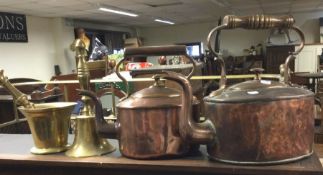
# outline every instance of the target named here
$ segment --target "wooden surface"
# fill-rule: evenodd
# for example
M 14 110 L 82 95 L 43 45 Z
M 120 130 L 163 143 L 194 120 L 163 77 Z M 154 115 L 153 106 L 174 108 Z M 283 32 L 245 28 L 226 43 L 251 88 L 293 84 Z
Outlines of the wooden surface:
M 84 158 L 72 158 L 66 157 L 63 153 L 51 155 L 33 155 L 28 151 L 33 146 L 31 135 L 12 135 L 0 134 L 0 174 L 44 174 L 48 175 L 55 174 L 69 174 L 86 175 L 109 174 L 114 175 L 129 174 L 136 175 L 169 174 L 174 174 L 178 175 L 183 174 L 258 174 L 266 175 L 273 174 L 282 174 L 286 175 L 295 174 L 323 174 L 322 167 L 316 154 L 309 158 L 293 163 L 280 165 L 262 166 L 239 166 L 209 161 L 205 152 L 205 147 L 201 147 L 200 152 L 188 157 L 168 160 L 133 160 L 122 157 L 119 150 L 105 156 Z M 322 157 L 323 145 L 317 146 L 318 154 Z M 111 141 L 115 146 L 117 141 L 113 140 Z

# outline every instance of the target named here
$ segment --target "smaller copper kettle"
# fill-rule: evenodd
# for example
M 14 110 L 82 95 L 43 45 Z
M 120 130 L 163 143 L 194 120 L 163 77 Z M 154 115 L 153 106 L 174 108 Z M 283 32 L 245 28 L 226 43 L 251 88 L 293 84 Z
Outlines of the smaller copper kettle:
M 97 131 L 101 136 L 111 138 L 117 138 L 119 141 L 120 152 L 126 157 L 138 159 L 149 159 L 167 157 L 182 156 L 189 152 L 192 145 L 186 141 L 187 132 L 186 126 L 187 118 L 192 118 L 192 102 L 193 100 L 192 89 L 188 80 L 194 74 L 195 62 L 187 55 L 185 46 L 158 46 L 134 48 L 127 48 L 125 51 L 125 58 L 129 57 L 140 56 L 183 55 L 191 59 L 193 66 L 191 73 L 187 77 L 173 72 L 164 71 L 154 72 L 159 74 L 154 76 L 155 84 L 148 88 L 143 89 L 131 95 L 127 88 L 127 97 L 120 102 L 117 106 L 117 123 L 106 123 L 102 115 L 102 107 L 99 101 L 94 94 L 88 91 L 83 91 L 82 94 L 89 96 L 93 99 L 96 104 L 96 119 Z M 183 93 L 167 87 L 166 87 L 163 79 L 176 82 L 182 87 Z M 214 130 L 210 130 L 206 132 L 195 132 L 199 137 L 203 141 L 212 139 L 214 134 Z M 127 81 L 119 72 L 119 67 L 125 59 L 123 59 L 116 65 L 116 73 L 121 80 L 128 85 Z M 182 134 L 186 137 L 181 137 Z
M 186 121 L 184 115 L 192 115 L 192 108 L 191 106 L 193 98 L 190 84 L 186 77 L 177 73 L 165 71 L 164 74 L 154 75 L 155 84 L 150 87 L 137 92 L 121 102 L 117 106 L 118 114 L 116 123 L 108 123 L 104 120 L 101 102 L 95 97 L 95 94 L 88 91 L 81 91 L 81 95 L 90 96 L 96 105 L 96 119 L 97 131 L 101 136 L 111 138 L 118 138 L 120 151 L 126 157 L 138 159 L 151 159 L 155 158 L 181 156 L 189 152 L 190 146 L 186 140 L 181 137 L 181 132 L 185 132 L 182 127 Z M 181 85 L 183 89 L 183 98 L 177 90 L 165 87 L 165 86 L 161 78 L 174 81 Z M 210 136 L 208 132 L 206 136 Z

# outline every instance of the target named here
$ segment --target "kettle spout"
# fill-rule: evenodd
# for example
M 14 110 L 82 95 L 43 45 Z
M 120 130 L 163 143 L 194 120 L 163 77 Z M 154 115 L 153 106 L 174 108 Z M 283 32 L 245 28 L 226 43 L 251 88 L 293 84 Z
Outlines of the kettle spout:
M 183 89 L 182 104 L 181 114 L 179 122 L 180 128 L 180 133 L 183 138 L 184 139 L 192 143 L 206 144 L 211 143 L 214 141 L 215 137 L 215 129 L 212 123 L 208 120 L 202 123 L 197 123 L 193 120 L 192 113 L 192 103 L 193 99 L 192 88 L 189 81 L 186 77 L 180 74 L 173 72 L 167 71 L 163 71 L 167 74 L 166 75 L 162 75 L 162 78 L 174 81 L 181 85 L 182 89 Z
M 102 137 L 107 138 L 116 139 L 117 135 L 117 133 L 118 123 L 110 122 L 108 122 L 104 119 L 102 105 L 101 101 L 99 100 L 93 92 L 86 90 L 77 90 L 80 92 L 79 95 L 83 95 L 91 98 L 93 101 L 95 105 L 95 116 L 96 130 L 98 134 Z

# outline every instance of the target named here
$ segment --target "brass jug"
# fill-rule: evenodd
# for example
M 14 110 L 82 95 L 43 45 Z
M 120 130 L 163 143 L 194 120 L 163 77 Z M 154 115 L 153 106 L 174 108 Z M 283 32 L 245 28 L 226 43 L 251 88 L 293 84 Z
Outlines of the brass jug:
M 30 128 L 35 146 L 31 148 L 31 152 L 35 154 L 45 154 L 61 152 L 67 150 L 68 146 L 67 140 L 68 138 L 68 132 L 70 124 L 70 119 L 72 111 L 76 103 L 68 102 L 58 102 L 54 103 L 34 104 L 27 100 L 27 95 L 22 93 L 13 86 L 4 75 L 2 70 L 0 70 L 0 85 L 4 86 L 13 96 L 16 100 L 17 104 L 22 106 L 18 108 L 23 114 L 27 118 L 28 124 Z

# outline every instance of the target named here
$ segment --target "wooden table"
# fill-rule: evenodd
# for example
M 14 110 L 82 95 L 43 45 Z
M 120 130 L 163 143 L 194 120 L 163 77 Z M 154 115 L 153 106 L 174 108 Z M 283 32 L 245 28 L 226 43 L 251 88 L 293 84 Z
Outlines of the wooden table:
M 165 174 L 169 175 L 174 174 L 179 175 L 184 174 L 188 175 L 215 174 L 250 174 L 275 175 L 279 174 L 288 175 L 296 174 L 298 175 L 323 174 L 323 170 L 316 154 L 309 158 L 298 162 L 281 165 L 261 166 L 239 166 L 209 161 L 206 155 L 205 147 L 201 147 L 200 153 L 184 158 L 168 160 L 134 160 L 125 158 L 121 156 L 119 151 L 100 157 L 78 158 L 72 158 L 66 157 L 63 153 L 51 155 L 33 155 L 29 153 L 29 149 L 33 146 L 31 135 L 13 135 L 0 134 L 0 174 L 7 174 L 32 175 L 30 174 L 59 175 L 65 174 L 72 175 L 97 175 L 101 174 L 112 175 L 122 175 L 126 174 L 137 175 L 158 175 Z M 323 146 L 318 146 L 320 156 L 323 156 Z M 115 145 L 118 143 L 114 140 L 110 141 Z

